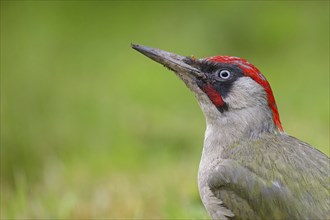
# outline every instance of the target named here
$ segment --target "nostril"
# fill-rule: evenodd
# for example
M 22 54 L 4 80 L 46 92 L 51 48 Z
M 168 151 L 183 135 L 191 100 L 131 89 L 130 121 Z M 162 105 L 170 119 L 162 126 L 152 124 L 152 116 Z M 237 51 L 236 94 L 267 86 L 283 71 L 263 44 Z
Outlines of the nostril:
M 188 57 L 183 58 L 182 61 L 187 64 L 189 65 L 193 65 L 195 62 L 195 58 L 193 58 L 186 56 Z

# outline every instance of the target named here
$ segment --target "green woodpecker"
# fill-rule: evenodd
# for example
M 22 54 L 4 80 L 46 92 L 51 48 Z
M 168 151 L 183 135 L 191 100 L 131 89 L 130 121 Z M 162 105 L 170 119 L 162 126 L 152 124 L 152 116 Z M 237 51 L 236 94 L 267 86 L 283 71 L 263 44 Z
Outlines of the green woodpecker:
M 201 59 L 176 55 L 172 53 L 139 45 L 131 45 L 134 49 L 173 71 L 187 86 L 194 94 L 204 114 L 206 121 L 206 129 L 203 150 L 198 173 L 198 183 L 201 199 L 212 219 L 330 219 L 330 161 L 327 156 L 308 144 L 288 135 L 283 131 L 274 97 L 269 83 L 257 68 L 245 60 L 237 57 L 223 56 L 217 56 Z

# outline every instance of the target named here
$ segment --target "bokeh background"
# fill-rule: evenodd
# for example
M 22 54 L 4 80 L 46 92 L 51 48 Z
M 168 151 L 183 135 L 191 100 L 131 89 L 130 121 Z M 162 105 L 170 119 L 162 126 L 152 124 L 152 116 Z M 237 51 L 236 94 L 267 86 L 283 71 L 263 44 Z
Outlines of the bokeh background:
M 1 1 L 1 218 L 83 218 L 87 219 L 112 218 L 180 218 L 195 219 L 208 218 L 200 200 L 197 187 L 197 173 L 202 147 L 205 124 L 203 115 L 193 96 L 174 74 L 130 48 L 131 42 L 155 47 L 185 55 L 200 57 L 215 55 L 233 55 L 246 58 L 264 73 L 272 86 L 286 132 L 316 146 L 329 156 L 329 1 L 323 1 L 199 1 L 140 1 Z

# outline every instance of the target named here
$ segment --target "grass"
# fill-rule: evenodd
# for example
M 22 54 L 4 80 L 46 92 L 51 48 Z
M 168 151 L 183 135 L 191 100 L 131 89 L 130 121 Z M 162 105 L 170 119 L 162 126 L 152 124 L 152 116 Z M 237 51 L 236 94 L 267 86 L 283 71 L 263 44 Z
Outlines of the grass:
M 82 218 L 89 219 L 112 218 L 198 219 L 209 218 L 200 201 L 197 188 L 197 172 L 202 145 L 205 124 L 203 116 L 193 96 L 172 73 L 129 48 L 131 42 L 157 47 L 184 55 L 193 55 L 200 57 L 223 54 L 240 56 L 246 58 L 260 68 L 271 84 L 276 98 L 285 130 L 290 134 L 310 143 L 329 155 L 329 2 L 117 2 L 1 1 L 1 219 L 52 218 Z

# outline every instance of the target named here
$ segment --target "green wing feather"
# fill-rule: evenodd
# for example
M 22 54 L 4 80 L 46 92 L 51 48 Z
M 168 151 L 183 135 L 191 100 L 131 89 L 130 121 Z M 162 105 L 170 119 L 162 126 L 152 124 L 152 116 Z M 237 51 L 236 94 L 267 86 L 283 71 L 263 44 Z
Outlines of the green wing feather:
M 309 145 L 289 136 L 283 134 L 279 135 L 268 135 L 266 134 L 257 140 L 251 140 L 243 143 L 237 143 L 224 149 L 218 164 L 210 175 L 208 182 L 209 187 L 215 196 L 221 200 L 226 207 L 234 213 L 234 219 L 329 219 L 330 213 L 330 180 L 329 176 L 330 168 L 330 161 L 328 157 L 319 151 Z

